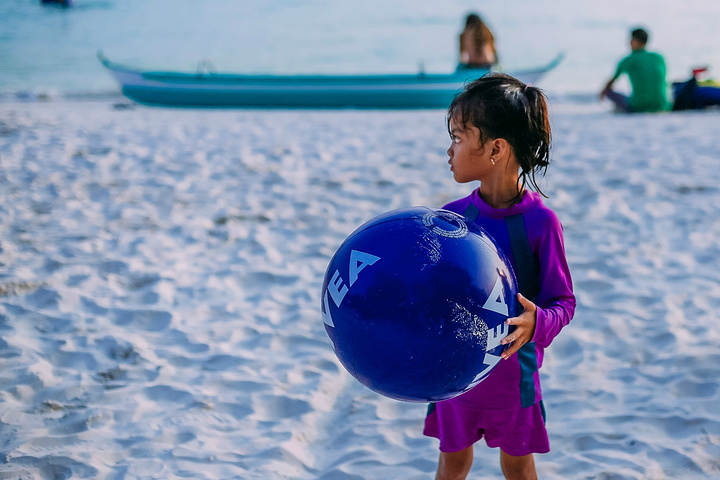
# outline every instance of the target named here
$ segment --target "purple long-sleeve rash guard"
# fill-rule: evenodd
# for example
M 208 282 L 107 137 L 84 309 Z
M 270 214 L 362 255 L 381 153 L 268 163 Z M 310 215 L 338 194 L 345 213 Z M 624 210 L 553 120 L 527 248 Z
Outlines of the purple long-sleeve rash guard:
M 534 335 L 531 341 L 535 343 L 535 355 L 538 369 L 533 373 L 535 402 L 540 401 L 542 397 L 538 370 L 542 364 L 545 349 L 573 317 L 576 301 L 572 287 L 572 282 L 565 254 L 562 225 L 554 212 L 544 205 L 539 193 L 526 191 L 521 201 L 508 209 L 494 209 L 484 202 L 476 189 L 471 195 L 448 204 L 444 208 L 462 215 L 471 202 L 480 212 L 475 221 L 495 239 L 515 267 L 505 217 L 522 213 L 531 249 L 539 262 L 539 282 L 540 290 L 535 300 L 537 307 L 537 318 Z M 506 360 L 500 361 L 487 378 L 465 394 L 446 401 L 459 403 L 467 407 L 490 410 L 521 408 L 521 378 L 523 374 L 528 375 L 527 366 L 521 366 L 518 355 L 514 354 Z

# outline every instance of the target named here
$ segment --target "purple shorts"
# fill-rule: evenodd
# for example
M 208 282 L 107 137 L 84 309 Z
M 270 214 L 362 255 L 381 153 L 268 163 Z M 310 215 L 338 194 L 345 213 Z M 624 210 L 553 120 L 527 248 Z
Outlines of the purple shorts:
M 430 405 L 425 421 L 424 435 L 440 439 L 440 451 L 449 453 L 463 450 L 484 437 L 488 447 L 500 447 L 505 453 L 515 456 L 522 456 L 534 453 L 546 453 L 550 451 L 548 435 L 545 426 L 545 416 L 544 407 L 541 401 L 529 407 L 511 410 L 480 410 L 466 407 L 450 400 Z

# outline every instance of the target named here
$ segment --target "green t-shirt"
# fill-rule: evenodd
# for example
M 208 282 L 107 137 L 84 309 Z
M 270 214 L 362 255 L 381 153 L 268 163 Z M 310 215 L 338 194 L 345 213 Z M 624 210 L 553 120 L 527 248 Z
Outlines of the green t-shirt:
M 619 62 L 615 76 L 616 78 L 623 73 L 627 73 L 632 87 L 632 93 L 629 99 L 630 108 L 636 112 L 648 112 L 668 110 L 669 106 L 667 98 L 666 69 L 664 59 L 660 54 L 647 51 L 643 49 L 634 51 Z

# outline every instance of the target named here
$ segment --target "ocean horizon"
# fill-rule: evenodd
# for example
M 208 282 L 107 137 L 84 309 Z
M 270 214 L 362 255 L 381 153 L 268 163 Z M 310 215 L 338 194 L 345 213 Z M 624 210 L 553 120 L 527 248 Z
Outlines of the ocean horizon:
M 194 72 L 202 62 L 219 72 L 283 74 L 308 73 L 332 74 L 413 73 L 420 71 L 450 73 L 457 63 L 457 38 L 467 13 L 477 11 L 494 31 L 502 69 L 509 71 L 543 65 L 562 52 L 566 55 L 562 63 L 545 77 L 540 86 L 553 94 L 591 101 L 613 71 L 618 60 L 628 53 L 629 29 L 637 25 L 647 28 L 652 36 L 648 48 L 665 54 L 670 82 L 686 80 L 695 66 L 710 66 L 710 76 L 720 75 L 720 28 L 720 4 L 707 0 L 686 3 L 643 1 L 630 3 L 613 0 L 600 4 L 582 4 L 570 1 L 491 0 L 480 5 L 467 0 L 450 0 L 442 5 L 426 0 L 371 1 L 360 4 L 337 3 L 324 0 L 304 0 L 292 3 L 251 1 L 241 4 L 228 0 L 219 0 L 202 6 L 188 1 L 76 0 L 71 8 L 42 5 L 36 0 L 5 0 L 0 6 L 0 99 L 88 98 L 118 94 L 119 88 L 95 57 L 99 50 L 116 62 L 143 69 Z

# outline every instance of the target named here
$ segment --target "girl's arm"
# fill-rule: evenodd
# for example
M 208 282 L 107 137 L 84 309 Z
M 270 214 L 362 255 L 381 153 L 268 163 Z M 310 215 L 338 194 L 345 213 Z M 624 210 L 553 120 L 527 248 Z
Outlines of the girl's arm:
M 572 282 L 565 254 L 564 241 L 562 227 L 554 213 L 536 238 L 537 246 L 536 252 L 540 266 L 539 277 L 540 292 L 535 300 L 537 306 L 535 331 L 531 341 L 535 342 L 540 348 L 546 348 L 559 333 L 562 328 L 568 324 L 573 317 L 576 305 L 576 301 L 573 291 Z
M 508 325 L 515 325 L 516 329 L 500 343 L 510 345 L 501 355 L 503 359 L 509 358 L 526 343 L 534 341 L 539 348 L 546 348 L 560 331 L 573 317 L 576 301 L 572 289 L 572 283 L 565 255 L 562 228 L 556 216 L 552 214 L 536 219 L 528 230 L 537 233 L 531 236 L 531 244 L 539 262 L 539 279 L 540 291 L 534 303 L 518 293 L 518 300 L 523 308 L 522 314 L 507 320 Z

